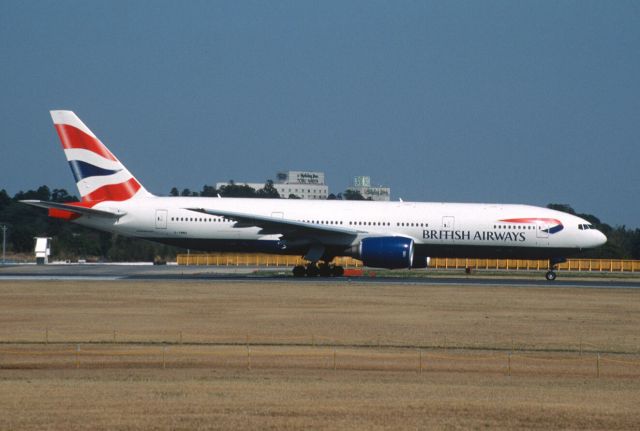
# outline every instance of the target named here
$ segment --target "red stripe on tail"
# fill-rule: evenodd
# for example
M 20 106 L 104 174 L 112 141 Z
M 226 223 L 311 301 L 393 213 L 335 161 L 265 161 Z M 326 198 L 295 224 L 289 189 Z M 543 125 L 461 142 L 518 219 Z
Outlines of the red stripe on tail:
M 115 157 L 99 140 L 72 126 L 67 124 L 54 124 L 62 143 L 64 149 L 76 148 L 89 150 L 109 160 L 118 161 Z
M 130 199 L 142 187 L 134 178 L 130 178 L 128 181 L 117 184 L 105 185 L 82 197 L 82 202 L 105 201 L 124 201 Z

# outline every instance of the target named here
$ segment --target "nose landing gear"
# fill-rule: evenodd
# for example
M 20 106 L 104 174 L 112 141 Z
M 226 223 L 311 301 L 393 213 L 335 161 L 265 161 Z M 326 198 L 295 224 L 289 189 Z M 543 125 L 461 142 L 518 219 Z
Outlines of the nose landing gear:
M 557 276 L 555 270 L 557 270 L 558 264 L 563 263 L 567 261 L 567 259 L 562 257 L 559 257 L 555 258 L 551 258 L 549 261 L 549 269 L 546 273 L 545 276 L 546 280 L 550 281 L 554 281 L 555 280 Z

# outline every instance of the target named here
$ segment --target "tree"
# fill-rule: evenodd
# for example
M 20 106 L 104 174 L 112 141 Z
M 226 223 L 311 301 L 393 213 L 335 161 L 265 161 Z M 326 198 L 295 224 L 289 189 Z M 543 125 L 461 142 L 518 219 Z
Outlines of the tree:
M 365 199 L 359 191 L 351 189 L 346 189 L 348 190 L 345 190 L 342 196 L 344 200 L 365 200 Z
M 274 185 L 273 180 L 267 180 L 263 188 L 256 191 L 256 197 L 263 198 L 280 198 L 280 196 L 277 190 Z
M 179 192 L 177 188 L 175 187 L 174 187 L 170 190 L 169 195 L 175 197 L 179 196 Z
M 25 200 L 42 200 L 47 201 L 51 200 L 51 193 L 49 188 L 45 185 L 39 187 L 36 191 L 30 190 L 26 192 L 19 191 L 14 197 L 14 201 Z
M 218 195 L 218 191 L 215 187 L 206 185 L 204 185 L 202 190 L 200 194 L 200 196 L 207 197 L 215 197 Z
M 55 202 L 62 202 L 60 203 L 78 201 L 78 197 L 71 195 L 70 196 L 66 190 L 67 189 L 53 189 L 53 191 L 51 194 L 51 200 Z
M 292 193 L 290 194 L 289 194 L 288 198 L 291 199 L 301 199 L 300 197 Z
M 181 192 L 181 196 L 185 197 L 186 196 L 198 196 L 198 193 L 196 192 L 191 192 L 189 188 L 186 188 Z
M 11 203 L 11 199 L 4 188 L 3 190 L 0 190 L 0 211 Z
M 640 229 L 635 229 L 635 230 L 632 235 L 631 258 L 636 260 L 640 259 Z
M 226 197 L 245 197 L 247 198 L 252 197 L 256 197 L 256 190 L 248 185 L 247 184 L 241 185 L 237 185 L 232 179 L 228 185 L 222 186 L 219 191 L 221 196 Z

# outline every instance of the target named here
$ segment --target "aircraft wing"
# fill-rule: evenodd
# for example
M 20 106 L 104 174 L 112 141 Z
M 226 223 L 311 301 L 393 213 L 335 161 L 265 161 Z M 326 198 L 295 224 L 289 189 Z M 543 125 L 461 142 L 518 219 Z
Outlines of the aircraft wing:
M 201 208 L 185 208 L 188 210 L 205 214 L 224 217 L 236 221 L 235 227 L 261 227 L 260 234 L 280 234 L 285 238 L 316 238 L 326 236 L 334 236 L 353 237 L 365 232 L 353 228 L 334 225 L 328 225 L 302 222 L 284 218 L 245 213 L 230 211 Z
M 22 200 L 19 202 L 26 204 L 47 209 L 52 209 L 66 211 L 81 215 L 89 215 L 113 218 L 119 218 L 126 214 L 125 212 L 118 212 L 118 213 L 81 206 L 74 205 L 70 204 L 37 200 Z

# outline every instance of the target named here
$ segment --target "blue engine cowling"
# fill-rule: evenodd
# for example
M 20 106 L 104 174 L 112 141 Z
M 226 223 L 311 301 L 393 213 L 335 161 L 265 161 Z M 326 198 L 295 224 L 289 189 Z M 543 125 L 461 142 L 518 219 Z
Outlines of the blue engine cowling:
M 403 237 L 371 237 L 361 240 L 359 247 L 359 257 L 365 266 L 372 267 L 392 269 L 407 268 L 411 267 L 413 263 L 414 247 L 414 243 L 412 239 Z

